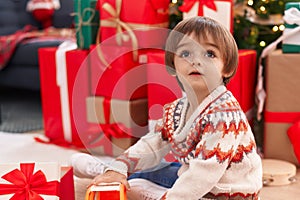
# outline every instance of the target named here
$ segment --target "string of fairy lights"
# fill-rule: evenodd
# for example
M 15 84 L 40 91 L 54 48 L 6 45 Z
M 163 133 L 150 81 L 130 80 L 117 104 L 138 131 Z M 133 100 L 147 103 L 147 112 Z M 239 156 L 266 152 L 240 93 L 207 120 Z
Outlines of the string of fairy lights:
M 235 30 L 234 35 L 237 42 L 239 46 L 243 48 L 247 48 L 256 49 L 261 54 L 262 49 L 282 35 L 285 28 L 283 17 L 285 9 L 285 4 L 289 2 L 300 2 L 300 0 L 235 0 L 235 21 L 234 28 Z M 248 35 L 244 34 L 249 30 Z
M 253 9 L 252 15 L 246 16 L 252 23 L 260 25 L 270 26 L 270 31 L 271 29 L 273 35 L 277 33 L 281 35 L 285 28 L 284 23 L 282 19 L 282 13 L 270 14 L 268 3 L 269 5 L 271 1 L 267 0 L 261 0 L 261 2 L 256 4 L 256 6 L 255 7 L 255 2 L 252 0 L 247 0 L 247 5 L 248 7 Z M 258 43 L 261 49 L 262 48 L 264 47 L 269 43 L 264 40 L 259 40 Z M 276 1 L 279 5 L 284 6 L 284 2 L 282 1 Z

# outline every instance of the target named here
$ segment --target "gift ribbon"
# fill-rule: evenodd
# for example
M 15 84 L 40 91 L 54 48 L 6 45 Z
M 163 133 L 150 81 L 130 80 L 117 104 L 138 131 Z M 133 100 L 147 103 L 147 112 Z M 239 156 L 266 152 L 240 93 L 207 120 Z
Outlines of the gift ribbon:
M 72 41 L 66 40 L 66 41 L 59 45 L 59 46 L 56 52 L 56 76 L 57 84 L 60 89 L 60 95 L 61 109 L 62 119 L 63 131 L 65 140 L 71 143 L 72 141 L 72 133 L 71 124 L 70 113 L 69 96 L 67 72 L 66 59 L 66 52 L 77 48 L 77 44 L 76 43 Z
M 265 111 L 264 115 L 265 121 L 265 122 L 270 123 L 294 123 L 298 120 L 300 119 L 300 112 L 277 112 Z
M 300 121 L 296 121 L 293 125 L 288 128 L 287 133 L 287 134 L 292 145 L 294 150 L 295 155 L 299 163 L 300 163 L 300 136 L 299 132 L 300 128 Z
M 0 184 L 0 195 L 15 194 L 9 200 L 44 200 L 39 194 L 46 195 L 54 195 L 59 196 L 59 181 L 51 181 L 47 182 L 46 177 L 42 171 L 40 170 L 34 173 L 34 169 L 35 163 L 20 163 L 20 169 L 15 169 L 0 177 L 13 184 Z
M 192 8 L 196 2 L 199 2 L 198 12 L 198 16 L 203 16 L 204 14 L 203 7 L 205 6 L 215 11 L 217 11 L 216 4 L 215 6 L 214 0 L 185 0 L 183 4 L 179 8 L 180 11 L 185 12 L 189 12 Z
M 131 129 L 126 127 L 121 123 L 110 123 L 110 118 L 111 108 L 110 110 L 111 104 L 111 99 L 107 98 L 105 98 L 103 102 L 103 108 L 105 123 L 100 125 L 105 135 L 109 138 L 113 137 L 116 138 L 129 138 L 133 137 L 127 134 L 130 133 L 131 133 L 132 130 Z
M 128 128 L 123 125 L 124 124 L 118 123 L 113 123 L 111 124 L 102 124 L 100 125 L 102 130 L 107 137 L 112 138 L 110 137 L 119 138 L 131 138 L 133 137 L 127 134 L 130 133 L 131 129 Z
M 284 12 L 284 14 L 283 18 L 286 23 L 291 25 L 295 24 L 300 26 L 300 10 L 296 9 L 298 8 L 293 7 L 289 9 Z
M 110 125 L 110 110 L 111 100 L 106 98 L 105 98 L 102 104 L 103 104 L 103 109 L 105 122 L 104 123 L 99 125 L 101 129 L 100 137 L 94 139 L 93 142 L 89 144 L 89 148 L 99 148 L 99 145 L 103 147 L 106 154 L 109 155 L 113 155 L 113 151 L 112 146 L 110 139 L 111 137 L 118 138 L 129 138 L 133 137 L 129 135 L 126 133 L 131 133 L 131 129 L 125 127 L 123 124 L 119 123 L 111 123 Z
M 78 24 L 76 29 L 76 33 L 78 33 L 79 39 L 79 45 L 81 49 L 84 45 L 84 37 L 82 31 L 81 31 L 83 26 L 96 26 L 100 25 L 97 23 L 93 23 L 92 21 L 94 18 L 96 14 L 96 10 L 92 8 L 84 8 L 81 14 L 81 12 L 74 13 L 71 15 L 76 16 L 77 16 L 78 20 Z M 91 13 L 90 17 L 85 21 L 83 20 L 84 18 L 89 12 Z M 78 8 L 81 8 L 81 0 L 78 0 Z
M 122 39 L 123 35 L 122 32 L 122 28 L 126 30 L 128 32 L 129 36 L 131 39 L 133 51 L 133 57 L 135 61 L 137 60 L 138 56 L 138 51 L 137 53 L 138 46 L 138 42 L 137 38 L 132 29 L 127 23 L 123 22 L 120 18 L 120 14 L 121 10 L 122 0 L 116 0 L 116 8 L 113 8 L 113 6 L 107 2 L 102 5 L 102 9 L 108 12 L 112 17 L 104 20 L 101 20 L 101 26 L 105 26 L 107 27 L 111 26 L 116 28 L 116 33 L 117 31 L 116 37 L 116 41 L 119 46 L 123 45 L 122 44 Z
M 96 46 L 97 54 L 100 60 L 105 66 L 106 67 L 111 68 L 110 64 L 107 62 L 102 52 L 100 44 L 100 29 L 99 27 L 96 39 Z M 105 69 L 104 67 L 103 71 Z
M 294 7 L 290 8 L 284 12 L 284 16 L 283 18 L 286 23 L 286 24 L 291 25 L 296 25 L 300 26 L 300 10 Z M 283 41 L 283 44 L 287 44 L 300 45 L 300 42 L 298 37 L 293 37 L 295 38 L 290 38 L 285 41 Z M 287 34 L 294 29 L 288 28 L 286 26 L 286 28 L 283 33 L 283 35 Z

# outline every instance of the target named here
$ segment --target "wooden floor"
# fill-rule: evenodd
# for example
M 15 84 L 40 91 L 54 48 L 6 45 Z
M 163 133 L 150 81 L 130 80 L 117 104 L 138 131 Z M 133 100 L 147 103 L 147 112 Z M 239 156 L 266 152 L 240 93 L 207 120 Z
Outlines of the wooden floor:
M 296 182 L 293 183 L 289 185 L 283 186 L 268 186 L 263 187 L 263 188 L 260 195 L 260 199 L 263 200 L 296 200 L 300 199 L 300 167 L 297 172 L 296 178 Z M 81 179 L 75 178 L 75 186 L 76 200 L 83 200 L 85 195 L 86 187 L 90 182 L 90 180 L 88 179 Z

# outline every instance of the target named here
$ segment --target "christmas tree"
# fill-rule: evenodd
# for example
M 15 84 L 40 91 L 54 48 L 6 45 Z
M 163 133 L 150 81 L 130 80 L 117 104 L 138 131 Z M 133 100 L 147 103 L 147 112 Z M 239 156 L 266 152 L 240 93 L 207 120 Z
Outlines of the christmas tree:
M 235 11 L 234 24 L 234 36 L 238 45 L 240 49 L 256 49 L 259 55 L 264 47 L 265 47 L 274 41 L 281 36 L 284 29 L 284 23 L 283 18 L 285 7 L 286 2 L 300 2 L 299 0 L 237 0 L 235 3 L 234 13 Z

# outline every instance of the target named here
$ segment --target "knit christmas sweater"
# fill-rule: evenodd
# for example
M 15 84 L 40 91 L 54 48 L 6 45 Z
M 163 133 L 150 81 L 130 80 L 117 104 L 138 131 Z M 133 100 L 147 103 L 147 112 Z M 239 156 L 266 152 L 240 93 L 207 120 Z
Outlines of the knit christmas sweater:
M 127 150 L 112 163 L 108 170 L 114 170 L 124 174 L 130 173 L 151 168 L 159 164 L 166 154 L 171 151 L 182 165 L 178 173 L 179 177 L 173 186 L 167 192 L 166 199 L 175 200 L 195 200 L 203 198 L 216 199 L 258 199 L 258 194 L 262 186 L 262 170 L 261 159 L 256 150 L 256 146 L 254 137 L 246 117 L 239 104 L 230 91 L 227 90 L 225 86 L 219 86 L 200 104 L 189 119 L 185 119 L 188 107 L 188 102 L 186 97 L 177 100 L 169 104 L 164 106 L 164 115 L 160 125 L 159 123 L 155 130 L 142 137 L 138 142 Z

